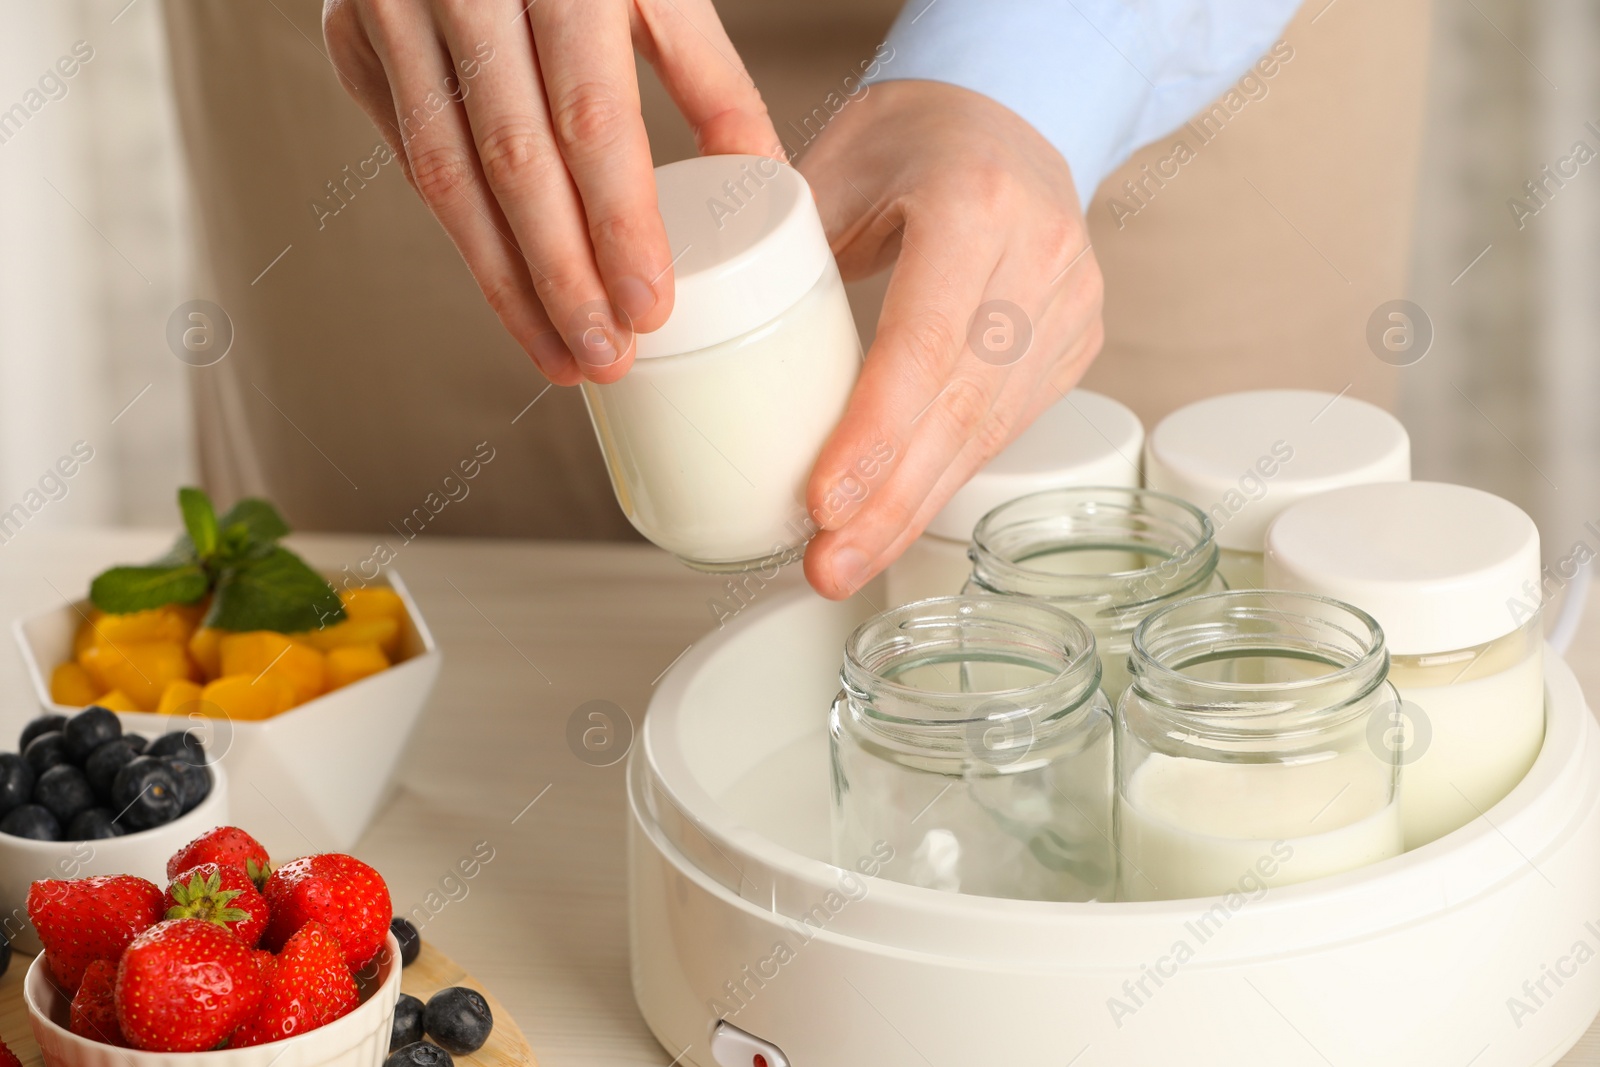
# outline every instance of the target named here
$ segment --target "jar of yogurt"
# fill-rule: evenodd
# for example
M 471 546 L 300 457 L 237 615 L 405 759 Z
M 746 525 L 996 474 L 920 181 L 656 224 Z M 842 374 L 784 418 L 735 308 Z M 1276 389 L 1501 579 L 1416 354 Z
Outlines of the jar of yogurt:
M 794 168 L 764 157 L 724 155 L 690 159 L 656 168 L 658 203 L 675 260 L 675 304 L 667 322 L 655 332 L 635 335 L 635 363 L 626 375 L 612 384 L 582 386 L 619 504 L 639 533 L 695 568 L 713 571 L 749 570 L 792 560 L 817 527 L 805 510 L 805 485 L 819 452 L 844 412 L 861 365 L 861 348 L 843 286 L 808 185 Z
M 1112 843 L 1113 745 L 1109 705 L 1099 687 L 1100 670 L 1092 636 L 1082 623 L 1050 605 L 1015 598 L 953 597 L 923 601 L 884 612 L 858 628 L 847 641 L 838 697 L 830 713 L 834 862 L 852 869 L 859 857 L 893 850 L 882 876 L 938 890 L 1007 898 L 1064 901 L 1110 900 L 1116 871 Z
M 1216 573 L 1218 554 L 1210 522 L 1198 508 L 1169 494 L 1125 487 L 1090 487 L 1054 490 L 1031 494 L 993 509 L 976 525 L 970 547 L 972 569 L 966 592 L 1038 598 L 1062 608 L 1086 623 L 1094 635 L 1103 670 L 1102 687 L 1114 704 L 1128 683 L 1127 660 L 1134 629 L 1148 614 L 1165 604 L 1227 587 Z
M 917 600 L 960 593 L 971 571 L 968 548 L 975 524 L 993 508 L 1028 494 L 1053 488 L 1096 485 L 1137 487 L 1144 430 L 1136 415 L 1119 401 L 1079 388 L 1051 407 L 957 491 L 920 536 L 887 571 L 887 596 L 891 607 Z
M 1395 752 L 1368 744 L 1367 727 L 1375 712 L 1393 701 L 1382 631 L 1369 615 L 1345 603 L 1305 594 L 1251 590 L 1208 595 L 1167 606 L 1145 618 L 1133 638 L 1132 682 L 1117 708 L 1120 895 L 1129 900 L 1181 899 L 1239 893 L 1249 897 L 1262 889 L 1344 872 L 1399 854 L 1403 848 Z
M 1392 661 L 1390 678 L 1404 703 L 1386 709 L 1371 728 L 1375 743 L 1397 746 L 1402 763 L 1402 811 L 1408 849 L 1418 847 L 1475 820 L 1516 787 L 1538 756 L 1544 737 L 1543 639 L 1540 620 L 1540 544 L 1536 525 L 1520 508 L 1490 493 L 1454 484 L 1413 482 L 1347 488 L 1296 504 L 1277 519 L 1267 534 L 1266 578 L 1272 585 L 1340 597 L 1372 613 L 1384 630 Z
M 1392 414 L 1366 402 L 1346 396 L 1308 390 L 1276 389 L 1227 394 L 1198 401 L 1167 415 L 1148 436 L 1145 455 L 1145 485 L 1184 498 L 1204 510 L 1213 523 L 1221 553 L 1219 569 L 1232 589 L 1263 588 L 1262 556 L 1266 529 L 1280 512 L 1298 500 L 1347 485 L 1410 479 L 1410 443 L 1406 430 Z

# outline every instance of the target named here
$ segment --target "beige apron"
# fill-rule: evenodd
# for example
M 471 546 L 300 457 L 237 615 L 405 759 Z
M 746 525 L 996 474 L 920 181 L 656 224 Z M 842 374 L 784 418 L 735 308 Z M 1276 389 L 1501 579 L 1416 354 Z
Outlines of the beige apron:
M 234 325 L 233 349 L 218 363 L 191 371 L 203 481 L 220 500 L 255 492 L 278 500 L 294 525 L 304 529 L 610 539 L 636 537 L 616 506 L 577 390 L 549 388 L 489 311 L 452 246 L 392 164 L 379 162 L 379 135 L 335 81 L 324 52 L 316 0 L 168 0 L 166 12 L 174 75 L 207 270 L 196 295 L 221 304 Z M 1149 422 L 1190 399 L 1234 389 L 1301 384 L 1393 404 L 1394 374 L 1366 348 L 1365 323 L 1376 306 L 1404 294 L 1428 39 L 1424 1 L 1313 0 L 1283 36 L 1291 53 L 1182 130 L 1146 148 L 1104 184 L 1090 211 L 1092 237 L 1106 276 L 1107 344 L 1085 383 L 1128 402 Z M 780 129 L 805 115 L 873 48 L 892 11 L 882 10 L 802 32 L 765 32 L 755 3 L 729 12 L 729 26 Z M 645 110 L 657 163 L 690 155 L 693 141 L 652 77 L 645 79 Z M 869 337 L 882 279 L 853 286 L 858 320 Z

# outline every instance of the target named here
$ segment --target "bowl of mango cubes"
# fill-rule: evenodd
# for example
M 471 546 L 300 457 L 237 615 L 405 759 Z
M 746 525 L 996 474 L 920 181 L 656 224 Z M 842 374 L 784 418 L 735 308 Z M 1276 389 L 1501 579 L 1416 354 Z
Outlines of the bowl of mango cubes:
M 345 576 L 339 588 L 280 543 L 289 528 L 268 502 L 245 498 L 219 517 L 199 489 L 178 492 L 185 530 L 166 555 L 153 563 L 115 566 L 96 576 L 85 599 L 15 623 L 15 633 L 44 711 L 66 715 L 95 704 L 117 712 L 127 730 L 154 736 L 176 730 L 198 730 L 214 760 L 226 764 L 232 817 L 257 828 L 264 845 L 281 851 L 346 850 L 353 847 L 381 803 L 397 763 L 438 677 L 442 656 L 403 581 L 392 568 L 365 583 Z

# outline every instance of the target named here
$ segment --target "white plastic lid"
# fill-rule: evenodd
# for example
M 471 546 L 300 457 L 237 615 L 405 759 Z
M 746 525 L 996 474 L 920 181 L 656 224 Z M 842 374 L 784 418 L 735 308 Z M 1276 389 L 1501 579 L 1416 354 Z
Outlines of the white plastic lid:
M 1529 614 L 1516 611 L 1514 603 L 1537 607 L 1540 566 L 1539 534 L 1531 518 L 1516 505 L 1482 490 L 1438 482 L 1398 482 L 1344 488 L 1297 503 L 1279 515 L 1266 536 L 1265 578 L 1268 586 L 1332 596 L 1361 608 L 1377 618 L 1391 652 L 1406 655 L 1441 653 L 1473 647 L 1506 635 L 1527 622 Z
M 772 320 L 792 306 L 814 286 L 833 257 L 810 189 L 801 175 L 790 166 L 765 157 L 749 155 L 715 155 L 684 160 L 655 168 L 658 201 L 674 263 L 675 303 L 667 322 L 656 331 L 636 334 L 636 358 L 651 358 L 700 350 L 742 335 Z
M 1279 513 L 1301 499 L 1349 485 L 1410 479 L 1410 443 L 1406 430 L 1393 415 L 1365 401 L 1318 391 L 1285 389 L 1242 392 L 1204 399 L 1167 415 L 1150 434 L 1145 451 L 1145 486 L 1177 495 L 1206 511 L 1216 529 L 1220 548 L 1260 553 L 1268 526 Z
M 1143 426 L 1132 411 L 1114 399 L 1079 388 L 1045 411 L 1020 436 L 979 470 L 929 523 L 927 532 L 937 537 L 966 543 L 979 520 L 994 508 L 1028 494 L 1049 489 L 1098 485 L 1136 487 L 1139 482 L 1139 459 L 1144 436 Z

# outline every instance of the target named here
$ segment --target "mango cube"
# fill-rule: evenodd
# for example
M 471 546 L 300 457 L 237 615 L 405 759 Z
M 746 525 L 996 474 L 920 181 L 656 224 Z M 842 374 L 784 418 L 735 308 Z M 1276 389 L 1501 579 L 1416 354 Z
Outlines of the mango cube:
M 406 612 L 401 598 L 393 589 L 377 586 L 373 587 L 342 590 L 339 595 L 348 619 L 367 620 L 377 618 L 392 618 L 398 623 L 405 618 Z
M 50 684 L 51 699 L 54 703 L 78 707 L 88 706 L 101 690 L 80 663 L 68 662 L 59 665 L 53 671 Z
M 225 631 L 207 627 L 202 627 L 195 630 L 188 640 L 187 646 L 190 655 L 201 670 L 206 679 L 215 679 L 221 675 L 221 662 L 220 643 Z
M 100 643 L 119 644 L 161 642 L 185 644 L 199 621 L 200 605 L 166 605 L 155 609 L 123 614 L 105 614 L 96 621 L 92 631 Z
M 301 641 L 324 652 L 336 648 L 367 644 L 377 644 L 392 661 L 399 651 L 400 629 L 399 621 L 390 617 L 365 618 L 350 618 L 329 626 L 295 635 Z
M 112 711 L 121 712 L 134 712 L 143 710 L 134 704 L 128 695 L 119 690 L 113 690 L 97 697 L 91 702 Z
M 79 626 L 74 639 L 74 659 L 81 662 L 84 653 L 87 649 L 98 641 L 96 627 L 103 614 L 96 609 L 91 609 L 86 617 Z
M 195 670 L 183 645 L 175 642 L 154 641 L 122 644 L 96 643 L 84 651 L 82 665 L 101 691 L 119 690 L 135 704 L 135 710 L 153 711 L 168 683 L 176 679 L 194 679 Z
M 185 679 L 177 679 L 168 683 L 155 710 L 160 714 L 171 715 L 187 710 L 187 706 L 201 699 L 203 688 L 199 683 Z
M 201 694 L 201 710 L 208 715 L 219 715 L 235 721 L 255 721 L 267 719 L 288 710 L 295 704 L 295 693 L 290 683 L 281 674 L 268 673 L 227 675 L 205 685 Z
M 288 682 L 294 694 L 294 704 L 301 703 L 323 693 L 326 684 L 324 659 L 320 652 L 286 635 L 271 630 L 223 634 L 220 643 L 220 668 L 222 676 L 247 675 L 253 678 L 265 674 L 278 676 Z
M 326 656 L 328 687 L 330 691 L 352 683 L 382 671 L 391 664 L 377 644 L 364 644 L 340 647 L 329 650 Z

